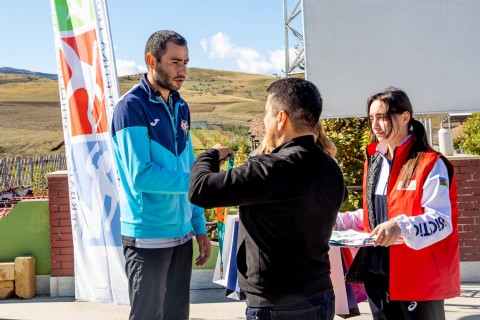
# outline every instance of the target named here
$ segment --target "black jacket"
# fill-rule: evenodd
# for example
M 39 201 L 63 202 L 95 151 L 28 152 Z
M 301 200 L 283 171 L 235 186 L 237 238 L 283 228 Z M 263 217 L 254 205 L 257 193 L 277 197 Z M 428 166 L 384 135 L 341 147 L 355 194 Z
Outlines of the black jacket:
M 337 214 L 344 197 L 345 187 L 342 173 L 336 162 L 314 143 L 313 136 L 302 136 L 286 142 L 277 148 L 270 154 L 263 154 L 249 158 L 243 166 L 219 172 L 218 150 L 210 149 L 200 155 L 192 167 L 189 194 L 191 202 L 202 207 L 222 207 L 239 205 L 240 227 L 238 237 L 237 266 L 239 273 L 239 285 L 247 296 L 247 305 L 251 307 L 264 307 L 291 303 L 299 301 L 332 288 L 328 252 L 329 248 L 328 243 Z

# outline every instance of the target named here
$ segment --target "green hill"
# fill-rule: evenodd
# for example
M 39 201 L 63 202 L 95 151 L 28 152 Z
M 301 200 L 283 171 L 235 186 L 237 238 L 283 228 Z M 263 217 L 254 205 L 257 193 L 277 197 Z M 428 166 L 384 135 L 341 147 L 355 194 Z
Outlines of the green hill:
M 26 157 L 52 154 L 51 149 L 63 141 L 62 121 L 57 80 L 27 70 L 27 74 L 22 74 L 20 69 L 12 73 L 10 68 L 4 69 L 7 73 L 0 71 L 0 130 L 2 139 L 0 141 L 0 158 L 11 157 Z M 191 108 L 193 121 L 206 121 L 210 123 L 248 126 L 255 115 L 263 110 L 266 97 L 266 87 L 277 78 L 270 76 L 195 68 L 189 68 L 187 78 L 180 92 Z M 120 77 L 120 94 L 124 94 L 137 83 L 141 75 Z

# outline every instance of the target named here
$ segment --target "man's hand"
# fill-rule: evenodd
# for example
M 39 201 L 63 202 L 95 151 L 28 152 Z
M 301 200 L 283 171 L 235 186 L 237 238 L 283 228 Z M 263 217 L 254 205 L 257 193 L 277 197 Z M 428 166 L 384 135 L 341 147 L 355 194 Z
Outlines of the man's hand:
M 211 250 L 211 245 L 210 240 L 207 234 L 199 234 L 195 236 L 198 244 L 199 251 L 199 255 L 196 259 L 195 264 L 195 266 L 199 267 L 205 265 L 205 264 L 208 260 L 210 256 Z
M 216 144 L 216 145 L 212 147 L 218 151 L 219 151 L 219 157 L 220 165 L 221 165 L 230 158 L 234 157 L 234 151 L 230 148 L 226 146 L 224 146 L 220 144 Z
M 393 220 L 388 221 L 380 224 L 372 231 L 371 236 L 375 239 L 374 246 L 383 246 L 387 247 L 395 243 L 401 234 L 401 230 L 397 222 Z

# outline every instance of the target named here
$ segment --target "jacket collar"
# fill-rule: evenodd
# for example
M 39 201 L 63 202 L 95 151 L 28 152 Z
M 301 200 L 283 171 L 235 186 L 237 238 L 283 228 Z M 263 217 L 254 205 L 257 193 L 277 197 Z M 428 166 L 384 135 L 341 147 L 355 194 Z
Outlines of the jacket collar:
M 273 150 L 272 153 L 278 152 L 279 150 L 289 146 L 292 145 L 299 145 L 314 144 L 314 139 L 313 135 L 303 135 L 305 136 L 300 136 L 286 141 L 282 144 Z

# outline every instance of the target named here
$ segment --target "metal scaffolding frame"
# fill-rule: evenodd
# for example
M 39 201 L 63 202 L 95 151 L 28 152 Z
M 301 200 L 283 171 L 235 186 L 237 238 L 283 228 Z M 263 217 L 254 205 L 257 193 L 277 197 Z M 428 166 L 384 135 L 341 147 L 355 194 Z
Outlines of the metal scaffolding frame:
M 295 4 L 291 10 L 288 9 L 288 3 L 293 1 L 283 0 L 284 12 L 284 26 L 285 36 L 284 40 L 285 56 L 285 73 L 286 77 L 293 75 L 304 74 L 304 69 L 305 65 L 304 60 L 304 41 L 303 34 L 296 28 L 295 24 L 300 20 L 300 26 L 303 27 L 302 14 L 302 0 L 295 0 Z M 290 42 L 288 37 L 293 36 L 295 41 L 294 47 L 296 50 L 295 58 L 290 65 Z

